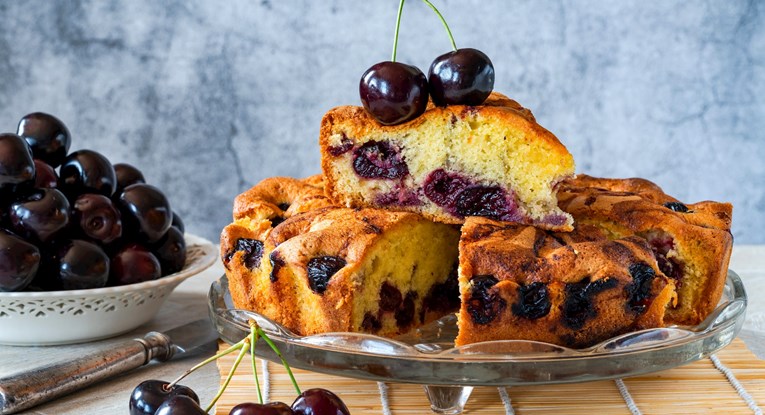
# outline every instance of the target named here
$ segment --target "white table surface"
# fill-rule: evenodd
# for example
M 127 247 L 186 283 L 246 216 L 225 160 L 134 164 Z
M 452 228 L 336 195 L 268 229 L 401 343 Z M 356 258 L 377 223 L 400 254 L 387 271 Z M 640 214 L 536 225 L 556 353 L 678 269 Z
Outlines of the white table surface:
M 113 339 L 79 345 L 40 347 L 24 347 L 0 346 L 0 377 L 17 373 L 45 364 L 69 359 L 129 339 L 142 336 L 146 332 L 154 330 L 165 330 L 207 316 L 206 295 L 211 283 L 223 273 L 223 266 L 218 262 L 208 270 L 182 283 L 168 299 L 157 317 L 149 323 L 130 333 Z M 148 379 L 158 379 L 170 381 L 198 362 L 214 354 L 217 345 L 211 344 L 199 350 L 197 354 L 162 364 L 151 364 L 122 376 L 26 411 L 19 413 L 46 415 L 66 415 L 127 414 L 128 402 L 132 389 L 141 382 Z M 761 359 L 765 359 L 765 279 L 765 245 L 735 245 L 730 267 L 740 275 L 747 290 L 749 301 L 746 321 L 740 336 Z M 203 404 L 209 403 L 217 391 L 219 377 L 215 364 L 210 364 L 186 378 L 182 383 L 194 389 L 198 394 Z

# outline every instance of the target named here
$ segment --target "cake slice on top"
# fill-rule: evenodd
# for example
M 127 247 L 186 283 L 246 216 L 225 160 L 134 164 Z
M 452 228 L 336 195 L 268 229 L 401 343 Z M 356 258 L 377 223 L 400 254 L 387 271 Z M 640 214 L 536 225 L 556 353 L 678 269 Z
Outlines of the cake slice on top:
M 464 106 L 430 107 L 423 115 L 409 122 L 393 126 L 382 126 L 361 107 L 345 106 L 332 109 L 323 117 L 320 134 L 322 164 L 327 195 L 338 204 L 350 207 L 379 207 L 416 212 L 432 220 L 460 225 L 468 216 L 482 216 L 497 220 L 531 224 L 548 229 L 567 231 L 573 228 L 572 217 L 558 208 L 555 193 L 556 184 L 574 173 L 574 158 L 554 135 L 536 123 L 532 114 L 516 102 L 498 93 L 493 93 L 482 106 Z

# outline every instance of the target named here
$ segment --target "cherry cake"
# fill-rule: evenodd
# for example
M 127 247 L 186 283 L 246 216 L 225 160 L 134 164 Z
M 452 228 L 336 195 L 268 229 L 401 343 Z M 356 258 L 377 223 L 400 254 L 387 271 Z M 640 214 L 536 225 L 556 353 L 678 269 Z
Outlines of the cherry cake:
M 320 133 L 320 143 L 327 196 L 342 206 L 385 208 L 419 213 L 429 219 L 443 223 L 460 224 L 469 216 L 481 216 L 497 220 L 536 225 L 546 229 L 571 230 L 573 225 L 572 217 L 558 208 L 555 195 L 556 184 L 574 173 L 574 159 L 553 134 L 537 124 L 531 112 L 501 94 L 492 93 L 482 106 L 453 105 L 442 107 L 429 106 L 423 115 L 413 120 L 399 125 L 383 126 L 361 107 L 345 106 L 330 110 L 323 118 Z

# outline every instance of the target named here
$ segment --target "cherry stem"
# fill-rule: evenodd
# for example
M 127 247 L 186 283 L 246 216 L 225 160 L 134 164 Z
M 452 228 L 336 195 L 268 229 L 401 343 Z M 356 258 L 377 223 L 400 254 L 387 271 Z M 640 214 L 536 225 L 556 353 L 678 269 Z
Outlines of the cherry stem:
M 423 0 L 423 2 L 427 4 L 438 16 L 447 32 L 449 38 L 453 49 L 456 52 L 457 48 L 455 41 L 448 25 L 446 21 L 442 15 L 436 7 L 428 0 Z
M 240 352 L 237 357 L 223 384 L 219 389 L 217 393 L 210 404 L 204 409 L 204 412 L 209 412 L 214 406 L 220 398 L 225 390 L 228 386 L 236 370 L 243 359 L 246 353 L 250 351 L 253 346 L 250 341 L 250 337 L 247 337 L 241 341 Z
M 400 0 L 397 16 L 394 38 L 392 57 L 391 61 L 394 62 L 396 61 L 397 46 L 401 19 L 403 7 L 406 0 Z
M 285 368 L 298 395 L 302 394 L 301 393 L 300 389 L 292 372 L 290 367 L 277 347 L 260 327 L 255 322 L 251 320 L 250 323 L 251 329 L 256 330 L 260 337 L 262 337 L 264 340 L 279 358 L 282 364 Z
M 174 386 L 184 378 L 193 372 L 206 365 L 230 353 L 243 347 L 245 341 L 243 340 L 231 346 L 227 349 L 199 363 L 193 367 L 187 370 L 180 376 L 167 385 L 168 388 L 172 388 Z
M 250 334 L 251 344 L 250 350 L 251 354 L 251 363 L 256 386 L 258 395 L 259 403 L 263 405 L 263 398 L 259 381 L 256 363 L 255 347 L 258 339 L 258 335 L 256 330 L 251 330 Z

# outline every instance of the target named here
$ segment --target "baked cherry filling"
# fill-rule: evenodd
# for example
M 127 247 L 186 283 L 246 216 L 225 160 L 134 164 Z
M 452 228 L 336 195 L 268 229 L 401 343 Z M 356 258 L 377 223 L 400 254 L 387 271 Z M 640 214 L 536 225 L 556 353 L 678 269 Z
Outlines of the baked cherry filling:
M 272 251 L 269 257 L 270 264 L 272 268 L 269 278 L 271 282 L 276 282 L 278 278 L 278 274 L 282 267 L 286 265 L 286 263 L 278 251 Z
M 382 284 L 380 289 L 379 298 L 379 306 L 381 310 L 391 312 L 395 311 L 402 304 L 403 297 L 399 289 L 394 286 L 387 281 Z
M 477 275 L 470 280 L 471 288 L 470 297 L 467 303 L 467 310 L 475 323 L 480 325 L 487 324 L 494 320 L 502 311 L 506 306 L 506 301 L 498 294 L 497 290 L 491 288 L 499 282 L 493 275 Z
M 375 204 L 381 206 L 418 206 L 423 204 L 420 198 L 415 192 L 400 185 L 396 185 L 390 192 L 377 195 L 375 198 Z
M 386 141 L 369 141 L 353 151 L 353 166 L 355 171 L 360 177 L 372 179 L 396 179 L 404 177 L 409 173 L 407 164 L 403 159 L 398 149 Z
M 381 321 L 373 314 L 370 312 L 366 312 L 363 320 L 361 326 L 364 331 L 372 333 L 378 332 L 382 327 Z
M 423 300 L 423 307 L 422 311 L 421 322 L 424 322 L 424 311 L 448 312 L 456 309 L 460 306 L 458 278 L 457 269 L 455 268 L 450 273 L 448 277 L 444 282 L 432 286 L 428 293 Z
M 400 307 L 395 311 L 394 315 L 398 329 L 403 329 L 408 327 L 412 324 L 414 320 L 415 306 L 415 299 L 417 298 L 417 294 L 413 291 L 409 291 L 405 297 Z
M 349 151 L 353 148 L 353 142 L 349 139 L 343 133 L 343 138 L 341 139 L 340 144 L 336 146 L 332 146 L 328 147 L 329 154 L 335 157 L 339 156 Z
M 618 284 L 617 280 L 613 278 L 602 279 L 594 281 L 590 281 L 588 277 L 579 282 L 566 284 L 565 291 L 566 295 L 563 306 L 563 323 L 570 328 L 576 330 L 581 329 L 585 324 L 587 320 L 596 316 L 597 312 L 593 306 L 592 302 L 592 298 L 599 293 L 614 287 Z
M 668 202 L 664 204 L 664 206 L 673 211 L 683 213 L 688 213 L 689 211 L 688 207 L 684 204 L 680 202 Z
M 318 256 L 308 261 L 307 268 L 308 281 L 311 290 L 318 294 L 322 294 L 326 291 L 329 281 L 333 275 L 346 265 L 346 261 L 344 259 L 334 256 Z
M 519 211 L 513 196 L 498 186 L 479 185 L 460 174 L 447 172 L 441 168 L 429 173 L 423 184 L 423 193 L 434 203 L 456 217 L 463 218 L 467 216 L 481 216 L 504 221 L 519 221 L 523 218 Z
M 624 288 L 628 297 L 628 302 L 627 307 L 634 312 L 639 314 L 644 312 L 646 308 L 650 305 L 652 284 L 655 277 L 655 271 L 648 265 L 644 263 L 636 263 L 629 266 L 629 272 L 633 279 L 633 282 Z
M 242 262 L 248 269 L 252 270 L 259 267 L 261 262 L 264 247 L 262 242 L 254 239 L 244 238 L 238 238 L 233 249 L 227 252 L 224 259 L 226 267 L 227 267 L 236 252 L 243 251 Z
M 547 287 L 544 283 L 538 282 L 534 282 L 527 285 L 518 287 L 518 301 L 512 305 L 511 309 L 514 314 L 531 320 L 540 318 L 548 314 L 551 307 L 551 303 Z
M 674 257 L 667 257 L 668 253 L 674 248 L 674 241 L 670 236 L 667 235 L 660 237 L 649 238 L 648 241 L 655 256 L 660 270 L 668 277 L 674 280 L 677 288 L 682 287 L 682 280 L 684 273 L 684 264 L 678 259 Z

